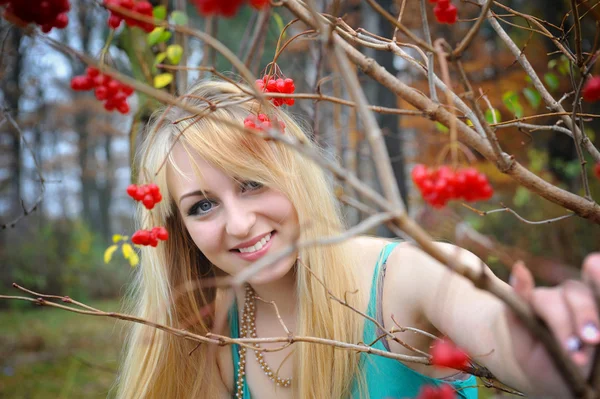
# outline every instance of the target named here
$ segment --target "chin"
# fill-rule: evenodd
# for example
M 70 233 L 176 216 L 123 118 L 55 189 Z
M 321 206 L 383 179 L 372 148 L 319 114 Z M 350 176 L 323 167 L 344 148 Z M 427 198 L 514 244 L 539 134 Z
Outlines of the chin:
M 249 283 L 253 285 L 258 285 L 274 283 L 281 279 L 290 273 L 293 273 L 294 263 L 295 265 L 296 256 L 292 257 L 287 257 L 277 262 L 275 265 L 271 266 L 249 279 Z

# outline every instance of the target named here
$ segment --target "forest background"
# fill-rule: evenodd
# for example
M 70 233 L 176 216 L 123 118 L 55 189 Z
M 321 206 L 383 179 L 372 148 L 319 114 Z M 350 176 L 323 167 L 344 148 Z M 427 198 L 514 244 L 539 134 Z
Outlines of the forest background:
M 14 294 L 13 281 L 36 291 L 70 296 L 105 310 L 117 310 L 134 266 L 122 255 L 123 237 L 132 235 L 134 203 L 124 190 L 131 181 L 132 141 L 159 103 L 138 92 L 132 98 L 132 111 L 125 115 L 106 111 L 90 92 L 72 91 L 70 79 L 85 72 L 85 64 L 3 19 L 0 23 L 0 216 L 0 294 Z M 482 215 L 455 202 L 439 210 L 424 204 L 409 175 L 415 164 L 437 165 L 448 162 L 449 154 L 442 150 L 450 139 L 446 128 L 426 118 L 377 113 L 399 186 L 410 213 L 434 238 L 454 242 L 478 254 L 504 279 L 508 273 L 507 265 L 524 258 L 542 284 L 553 284 L 578 273 L 576 267 L 588 252 L 599 249 L 600 226 L 576 216 L 548 224 L 530 224 L 507 212 Z M 79 316 L 15 301 L 0 301 L 0 398 L 36 398 L 105 397 L 115 376 L 122 326 L 109 319 Z M 491 101 L 486 118 L 496 122 L 545 112 L 543 101 L 509 51 L 485 21 L 461 61 L 477 91 Z M 272 59 L 283 26 L 292 19 L 283 7 L 259 12 L 246 6 L 233 18 L 203 17 L 190 2 L 165 0 L 151 2 L 169 11 L 180 10 L 187 25 L 211 34 L 240 56 L 257 76 Z M 334 105 L 299 99 L 291 112 L 314 131 L 315 139 L 343 164 L 381 193 L 365 132 L 354 111 L 341 111 Z M 581 194 L 580 165 L 572 138 L 555 132 L 513 127 L 497 131 L 502 146 L 530 170 L 553 184 Z M 171 73 L 177 77 L 161 89 L 173 94 L 196 79 L 210 76 L 210 72 L 194 70 L 183 72 L 157 66 L 156 53 L 166 52 L 170 43 L 183 41 L 180 36 L 152 38 L 140 29 L 120 28 L 113 37 L 104 60 L 120 71 L 152 85 L 157 75 Z M 487 175 L 495 191 L 493 199 L 474 207 L 488 211 L 506 206 L 531 222 L 564 216 L 565 209 L 531 193 L 474 152 L 464 159 Z M 509 17 L 503 25 L 555 97 L 573 90 L 569 62 L 558 53 L 551 40 L 528 29 L 525 20 Z M 278 59 L 279 68 L 296 81 L 297 92 L 313 92 L 321 86 L 348 98 L 331 74 L 331 61 L 305 37 L 292 42 Z M 70 22 L 66 29 L 51 31 L 49 37 L 87 55 L 98 57 L 108 41 L 107 10 L 94 1 L 71 0 Z M 395 28 L 366 2 L 351 0 L 339 2 L 338 14 L 353 28 L 360 27 L 384 37 L 391 37 Z M 569 30 L 571 2 L 566 0 L 504 0 L 500 3 Z M 230 62 L 199 41 L 184 41 L 185 55 L 176 63 L 190 67 L 213 66 L 220 72 L 233 71 Z M 408 84 L 427 93 L 427 79 L 390 52 L 378 52 L 364 48 L 364 52 Z M 460 22 L 452 26 L 436 24 L 429 8 L 432 37 L 443 37 L 451 44 L 459 42 L 479 12 L 466 1 L 458 3 Z M 363 74 L 358 75 L 371 105 L 406 108 L 404 101 Z M 404 5 L 405 25 L 420 36 L 422 27 L 418 0 L 382 1 L 377 2 L 395 16 Z M 597 1 L 580 1 L 581 12 L 587 12 L 581 33 L 585 45 L 592 48 L 600 18 Z M 264 41 L 256 48 L 249 48 L 251 35 L 262 22 L 267 30 Z M 590 117 L 585 126 L 586 135 L 598 146 L 598 120 Z M 600 195 L 600 179 L 590 175 L 590 188 L 593 199 Z M 365 216 L 348 205 L 346 212 L 351 225 Z M 584 112 L 597 113 L 598 105 L 584 103 Z M 386 228 L 376 228 L 369 233 L 392 236 Z M 537 118 L 538 125 L 553 124 L 555 118 Z M 106 249 L 115 244 L 117 248 L 107 263 Z M 288 38 L 303 30 L 297 26 L 288 32 Z M 316 2 L 325 10 L 329 2 Z M 156 41 L 141 48 L 139 42 Z

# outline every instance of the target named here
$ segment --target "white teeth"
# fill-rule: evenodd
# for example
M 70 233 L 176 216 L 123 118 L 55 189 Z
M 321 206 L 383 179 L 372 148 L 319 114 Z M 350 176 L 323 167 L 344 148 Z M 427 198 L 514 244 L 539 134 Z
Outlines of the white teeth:
M 240 253 L 248 253 L 255 252 L 261 249 L 271 238 L 271 233 L 270 233 L 264 237 L 258 242 L 252 246 L 244 248 L 239 248 Z

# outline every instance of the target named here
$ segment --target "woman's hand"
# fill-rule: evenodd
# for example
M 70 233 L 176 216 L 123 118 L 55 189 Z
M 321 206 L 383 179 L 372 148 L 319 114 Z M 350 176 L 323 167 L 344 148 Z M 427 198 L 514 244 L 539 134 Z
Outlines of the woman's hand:
M 592 253 L 585 259 L 582 269 L 582 281 L 569 280 L 554 288 L 535 288 L 532 274 L 520 263 L 516 264 L 512 271 L 510 283 L 518 295 L 529 303 L 536 314 L 545 321 L 556 338 L 586 378 L 589 376 L 597 344 L 600 343 L 600 321 L 597 308 L 591 286 L 600 287 L 600 253 Z M 532 384 L 534 390 L 562 398 L 570 397 L 570 393 L 566 385 L 555 369 L 551 360 L 542 344 L 531 336 L 529 332 L 510 311 L 508 317 L 516 359 Z

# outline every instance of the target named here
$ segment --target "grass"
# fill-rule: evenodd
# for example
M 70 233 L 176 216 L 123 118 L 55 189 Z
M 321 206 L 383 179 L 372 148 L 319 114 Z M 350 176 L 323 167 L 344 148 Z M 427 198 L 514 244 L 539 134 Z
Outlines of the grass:
M 122 324 L 114 319 L 76 314 L 58 309 L 33 306 L 29 309 L 0 312 L 0 398 L 29 399 L 106 398 L 115 378 L 119 353 L 122 341 Z M 109 311 L 118 311 L 118 300 L 108 300 L 88 303 L 94 307 Z

